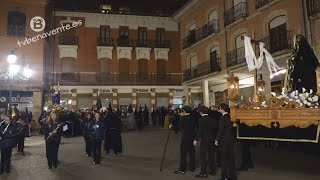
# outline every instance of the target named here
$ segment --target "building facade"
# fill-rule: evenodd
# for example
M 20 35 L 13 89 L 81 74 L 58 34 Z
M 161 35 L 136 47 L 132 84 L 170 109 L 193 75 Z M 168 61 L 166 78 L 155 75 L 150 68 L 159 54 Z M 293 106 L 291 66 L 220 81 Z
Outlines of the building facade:
M 32 38 L 43 32 L 36 32 L 31 29 L 30 22 L 33 17 L 38 16 L 44 17 L 47 4 L 47 0 L 28 0 L 30 1 L 18 0 L 14 1 L 8 0 L 1 1 L 0 14 L 0 39 L 1 43 L 0 50 L 0 77 L 0 95 L 1 99 L 0 106 L 0 111 L 4 112 L 8 110 L 10 88 L 12 90 L 11 103 L 12 107 L 17 107 L 21 111 L 25 111 L 26 106 L 33 114 L 33 117 L 38 117 L 39 113 L 41 112 L 43 92 L 43 88 L 44 50 L 46 45 L 46 40 L 42 39 L 31 43 Z M 11 78 L 13 76 L 8 76 L 9 68 L 9 64 L 6 60 L 8 55 L 14 53 L 17 58 L 17 63 L 20 67 L 20 72 Z M 23 75 L 23 67 L 25 67 L 28 66 L 33 72 L 33 76 L 27 79 Z M 19 70 L 16 67 L 15 70 Z
M 53 11 L 55 28 L 71 25 L 78 22 L 78 26 L 58 33 L 53 37 L 54 44 L 52 50 L 53 54 L 50 72 L 50 83 L 53 89 L 59 85 L 61 90 L 61 100 L 62 104 L 70 109 L 90 109 L 96 105 L 97 97 L 100 97 L 103 107 L 107 107 L 110 102 L 115 109 L 119 106 L 127 106 L 131 103 L 134 108 L 140 106 L 156 107 L 172 105 L 182 105 L 183 96 L 180 49 L 180 33 L 178 27 L 178 23 L 169 17 L 146 16 L 100 13 Z
M 182 50 L 181 54 L 183 75 L 183 85 L 185 90 L 189 92 L 187 98 L 186 102 L 194 104 L 193 99 L 201 99 L 205 105 L 212 105 L 227 101 L 227 77 L 230 72 L 234 72 L 239 78 L 241 99 L 247 99 L 253 96 L 253 83 L 254 85 L 253 72 L 248 72 L 245 56 L 243 35 L 246 35 L 257 41 L 264 42 L 266 48 L 272 55 L 277 65 L 282 69 L 286 69 L 286 61 L 290 55 L 293 45 L 293 38 L 295 34 L 303 34 L 314 48 L 315 52 L 319 52 L 319 20 L 318 16 L 319 12 L 319 0 L 302 1 L 298 0 L 191 0 L 186 5 L 176 12 L 173 18 L 179 22 L 180 26 L 181 46 Z M 265 62 L 260 70 L 258 70 L 258 79 L 261 78 L 267 83 L 265 88 L 267 96 L 272 91 L 281 91 L 285 75 L 284 73 L 271 77 Z M 194 89 L 200 88 L 202 92 L 197 98 L 196 94 L 190 93 Z

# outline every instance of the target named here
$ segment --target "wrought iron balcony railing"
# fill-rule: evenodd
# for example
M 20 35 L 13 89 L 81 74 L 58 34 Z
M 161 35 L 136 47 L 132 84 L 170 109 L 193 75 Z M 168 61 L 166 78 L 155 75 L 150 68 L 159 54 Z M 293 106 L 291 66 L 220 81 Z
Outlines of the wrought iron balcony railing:
M 76 36 L 60 36 L 59 39 L 59 45 L 78 45 L 78 37 Z
M 231 51 L 226 54 L 227 62 L 227 67 L 229 67 L 237 65 L 242 63 L 246 61 L 245 56 L 245 49 L 246 48 L 242 47 L 241 48 Z
M 152 48 L 153 46 L 153 41 L 152 40 L 144 39 L 139 39 L 135 41 L 135 47 L 148 47 Z
M 58 83 L 58 80 L 61 85 L 120 85 L 179 85 L 181 82 L 181 74 L 164 73 L 160 74 L 154 73 L 140 73 L 136 74 L 124 73 L 118 73 L 102 72 L 98 73 L 94 72 L 67 73 L 63 73 L 53 73 L 53 83 Z
M 230 9 L 224 12 L 224 25 L 227 26 L 240 19 L 248 16 L 248 12 L 247 1 L 243 2 L 242 2 L 234 6 Z
M 273 1 L 275 0 L 256 0 L 255 6 L 257 10 L 258 9 L 268 4 Z
M 205 38 L 214 33 L 220 32 L 219 31 L 219 27 L 218 20 L 212 20 L 200 28 L 196 30 L 195 29 L 195 33 L 193 33 L 182 39 L 182 49 L 185 49 L 191 46 L 197 42 Z
M 222 70 L 221 69 L 220 63 L 221 59 L 219 58 L 215 59 L 214 59 L 207 61 L 206 62 L 190 68 L 183 71 L 183 81 L 187 81 L 201 76 L 209 74 L 214 72 L 218 72 Z
M 112 38 L 98 37 L 97 40 L 97 46 L 114 46 L 114 39 Z
M 320 0 L 307 0 L 307 5 L 308 15 L 311 16 L 316 15 L 314 14 L 320 13 Z
M 169 40 L 165 40 L 159 41 L 161 40 L 155 40 L 154 43 L 154 48 L 170 48 L 170 41 Z
M 275 31 L 270 33 L 269 36 L 266 37 L 258 41 L 266 43 L 265 44 L 265 47 L 271 54 L 274 53 L 284 50 L 288 49 L 292 49 L 293 45 L 293 35 L 290 31 L 284 30 L 278 30 L 280 31 Z
M 117 47 L 133 47 L 134 45 L 134 41 L 130 39 L 124 38 L 118 38 L 117 41 Z

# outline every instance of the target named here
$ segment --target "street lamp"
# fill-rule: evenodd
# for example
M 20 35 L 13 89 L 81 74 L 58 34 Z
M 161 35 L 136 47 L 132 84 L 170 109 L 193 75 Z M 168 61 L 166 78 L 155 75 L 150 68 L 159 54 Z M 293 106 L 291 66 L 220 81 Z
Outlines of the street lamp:
M 2 75 L 0 75 L 0 79 L 6 80 L 9 81 L 9 90 L 8 109 L 8 114 L 12 115 L 10 114 L 13 112 L 10 112 L 12 100 L 12 94 L 13 84 L 14 80 L 26 81 L 33 75 L 33 71 L 27 66 L 23 68 L 23 72 L 20 72 L 21 68 L 20 65 L 16 64 L 18 59 L 16 55 L 15 55 L 13 51 L 11 51 L 9 55 L 7 57 L 7 61 L 9 65 L 8 68 L 8 72 Z

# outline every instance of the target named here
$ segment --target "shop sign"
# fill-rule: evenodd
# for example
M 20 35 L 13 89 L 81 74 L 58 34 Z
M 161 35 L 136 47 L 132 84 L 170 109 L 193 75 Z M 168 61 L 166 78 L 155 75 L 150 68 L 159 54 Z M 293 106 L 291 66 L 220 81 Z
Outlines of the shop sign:
M 140 93 L 145 93 L 149 92 L 149 89 L 137 89 L 137 92 Z
M 183 92 L 183 89 L 174 89 L 175 92 Z
M 12 97 L 11 100 L 12 103 L 32 103 L 33 101 L 33 97 Z
M 113 92 L 112 89 L 99 89 L 99 93 L 112 93 Z
M 71 90 L 67 89 L 60 89 L 60 93 L 62 94 L 66 94 L 71 93 Z

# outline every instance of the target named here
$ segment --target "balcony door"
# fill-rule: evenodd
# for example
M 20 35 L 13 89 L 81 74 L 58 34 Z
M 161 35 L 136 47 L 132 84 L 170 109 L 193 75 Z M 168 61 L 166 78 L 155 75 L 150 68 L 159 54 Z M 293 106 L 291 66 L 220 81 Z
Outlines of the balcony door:
M 196 27 L 194 23 L 193 26 L 192 24 L 189 28 L 188 35 L 188 44 L 191 45 L 195 43 L 196 39 Z
M 108 26 L 101 25 L 100 28 L 100 45 L 108 45 L 109 47 L 110 43 L 110 27 Z
M 138 27 L 138 45 L 144 47 L 148 46 L 147 45 L 147 28 L 143 27 Z
M 269 28 L 270 46 L 270 53 L 273 53 L 288 48 L 288 37 L 286 20 L 286 16 L 279 16 L 269 22 Z
M 213 47 L 210 51 L 210 71 L 213 72 L 220 71 L 219 59 L 220 57 L 219 47 L 217 46 L 215 47 Z
M 125 58 L 119 60 L 119 80 L 122 81 L 129 81 L 129 59 L 123 59 Z
M 157 80 L 162 80 L 166 78 L 166 60 L 162 59 L 158 59 L 157 62 Z
M 160 45 L 160 47 L 165 44 L 165 29 L 163 28 L 157 28 L 156 31 L 156 47 L 159 47 Z
M 120 26 L 119 29 L 119 46 L 123 46 L 125 47 L 129 46 L 129 30 L 128 26 Z
M 76 76 L 75 78 L 75 59 L 70 57 L 66 57 L 62 58 L 61 76 L 61 80 L 64 81 L 64 80 L 66 81 L 75 80 Z
M 148 60 L 146 59 L 139 59 L 138 62 L 138 69 L 139 75 L 138 73 L 139 80 L 144 81 L 148 79 Z
M 197 64 L 198 66 L 198 61 L 197 56 L 192 56 L 189 61 L 191 62 L 189 62 L 190 68 L 190 74 L 192 78 L 197 77 L 198 71 Z

